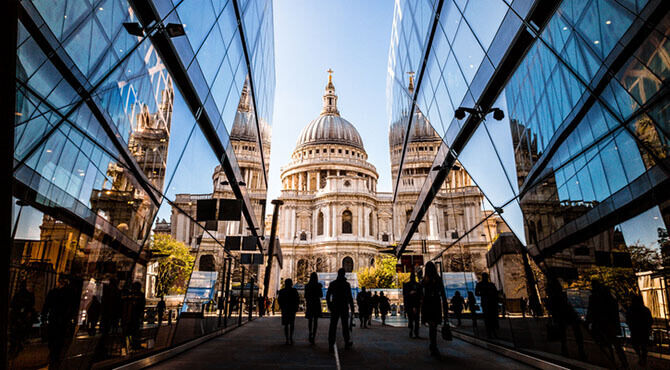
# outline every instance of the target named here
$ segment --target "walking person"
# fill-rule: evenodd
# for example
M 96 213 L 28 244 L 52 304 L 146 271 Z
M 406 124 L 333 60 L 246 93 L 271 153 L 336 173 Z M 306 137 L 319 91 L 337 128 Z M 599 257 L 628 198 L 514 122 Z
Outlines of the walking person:
M 456 291 L 453 296 L 451 300 L 451 307 L 457 320 L 457 325 L 461 327 L 461 317 L 465 304 L 465 302 L 459 291 Z
M 286 344 L 293 344 L 293 335 L 295 323 L 295 315 L 298 310 L 299 300 L 299 296 L 297 291 L 293 286 L 293 282 L 291 278 L 284 280 L 284 288 L 278 292 L 278 300 L 281 311 L 281 321 L 284 328 L 285 340 L 286 338 Z
M 485 326 L 488 338 L 497 338 L 498 320 L 498 292 L 496 287 L 493 283 L 489 281 L 489 273 L 482 273 L 482 277 L 475 287 L 475 294 L 481 298 L 482 308 Z
M 373 296 L 371 297 L 371 301 L 372 307 L 374 311 L 375 318 L 378 318 L 379 316 L 379 297 L 376 291 L 375 291 Z
M 520 301 L 520 308 L 522 315 L 523 318 L 525 318 L 528 304 L 527 298 L 523 297 L 522 297 Z
M 349 331 L 349 308 L 354 313 L 354 305 L 350 285 L 346 280 L 344 267 L 338 270 L 337 279 L 330 283 L 327 291 L 326 298 L 327 304 L 331 315 L 330 322 L 328 339 L 329 345 L 329 351 L 333 353 L 336 340 L 336 335 L 338 320 L 341 321 L 343 335 L 346 349 L 351 348 L 353 344 L 350 340 Z
M 634 349 L 638 356 L 638 364 L 643 367 L 646 366 L 648 350 L 649 338 L 652 329 L 653 319 L 650 311 L 644 304 L 642 297 L 639 295 L 634 295 L 627 312 L 626 318 L 631 334 L 631 341 Z
M 305 288 L 305 298 L 306 310 L 305 315 L 308 320 L 309 340 L 310 344 L 314 344 L 318 326 L 318 319 L 321 315 L 321 299 L 323 296 L 322 285 L 318 281 L 318 277 L 316 272 L 312 272 L 309 280 Z
M 478 307 L 474 293 L 472 291 L 468 291 L 467 294 L 468 295 L 467 306 L 470 312 L 473 330 L 477 330 L 477 323 L 476 312 L 478 308 Z
M 612 296 L 608 288 L 599 281 L 594 279 L 592 282 L 592 293 L 589 298 L 586 320 L 587 325 L 591 325 L 591 333 L 593 338 L 606 353 L 614 366 L 617 368 L 614 353 L 615 351 L 624 368 L 628 368 L 627 359 L 618 337 L 621 333 L 618 304 L 616 300 Z
M 42 322 L 46 323 L 47 335 L 47 341 L 49 352 L 49 368 L 57 369 L 61 366 L 65 352 L 68 346 L 68 339 L 74 332 L 77 306 L 76 301 L 78 297 L 74 293 L 69 280 L 62 277 L 58 280 L 58 285 L 47 294 L 42 310 Z
M 359 321 L 362 328 L 367 328 L 368 320 L 369 301 L 368 294 L 365 287 L 362 287 L 361 291 L 357 295 L 356 300 L 358 307 L 359 317 Z
M 93 296 L 91 302 L 88 307 L 87 311 L 86 328 L 89 336 L 93 336 L 96 334 L 97 326 L 99 319 L 101 310 L 101 306 L 100 302 L 97 297 L 98 296 Z
M 407 283 L 403 284 L 403 296 L 404 306 L 407 314 L 408 320 L 409 334 L 410 338 L 414 337 L 419 338 L 420 320 L 420 311 L 422 292 L 421 285 L 416 280 L 415 272 L 411 272 L 409 280 Z
M 551 316 L 550 327 L 553 335 L 557 336 L 561 343 L 561 352 L 563 356 L 568 356 L 567 338 L 566 333 L 568 325 L 572 327 L 576 344 L 578 349 L 579 359 L 586 360 L 586 355 L 584 349 L 584 343 L 581 331 L 581 321 L 579 316 L 570 303 L 566 293 L 564 292 L 560 283 L 557 279 L 552 277 L 548 280 L 547 289 L 547 308 Z
M 437 337 L 437 326 L 444 321 L 444 324 L 447 325 L 448 313 L 448 304 L 442 280 L 438 274 L 434 263 L 428 262 L 425 267 L 424 277 L 422 282 L 423 292 L 423 299 L 421 313 L 421 318 L 423 323 L 429 325 L 430 355 L 438 357 L 440 354 L 436 344 Z
M 373 298 L 371 291 L 367 291 L 366 294 L 367 309 L 366 316 L 367 324 L 366 328 L 371 328 L 372 326 L 372 319 L 371 321 L 373 310 L 373 302 L 372 304 Z
M 166 308 L 166 303 L 163 296 L 162 297 L 161 295 L 160 300 L 157 304 L 157 306 L 158 324 L 159 328 L 161 326 Z
M 35 302 L 35 297 L 33 292 L 29 290 L 26 280 L 22 280 L 19 284 L 19 288 L 12 299 L 9 309 L 9 353 L 12 360 L 24 349 L 24 345 L 28 342 L 36 313 L 34 308 Z
M 384 294 L 384 292 L 381 292 L 379 298 L 379 308 L 382 320 L 382 326 L 386 326 L 385 321 L 386 321 L 386 317 L 391 308 L 389 300 Z

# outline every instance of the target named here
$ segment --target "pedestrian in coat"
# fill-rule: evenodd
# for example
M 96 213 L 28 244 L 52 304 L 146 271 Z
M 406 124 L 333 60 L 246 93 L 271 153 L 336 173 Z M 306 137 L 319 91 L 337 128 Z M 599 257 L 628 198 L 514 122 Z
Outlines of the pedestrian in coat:
M 391 310 L 391 306 L 388 297 L 384 296 L 384 292 L 381 292 L 379 298 L 379 308 L 382 320 L 382 326 L 385 326 L 386 317 L 390 310 Z
M 460 326 L 461 324 L 461 315 L 465 305 L 465 302 L 459 291 L 456 291 L 454 295 L 451 300 L 451 307 L 457 320 L 457 325 Z
M 330 283 L 327 291 L 326 298 L 327 303 L 331 316 L 330 321 L 328 341 L 329 341 L 329 351 L 333 352 L 336 338 L 336 333 L 338 321 L 341 321 L 343 336 L 345 340 L 345 348 L 351 348 L 353 344 L 350 339 L 349 330 L 349 309 L 353 315 L 354 307 L 350 284 L 347 282 L 344 269 L 340 268 L 338 271 L 337 279 Z
M 651 334 L 653 319 L 650 311 L 644 304 L 642 297 L 639 295 L 634 295 L 627 312 L 627 322 L 631 332 L 631 341 L 634 349 L 638 356 L 638 362 L 640 366 L 645 367 L 648 352 L 647 348 L 649 343 L 649 337 Z
M 308 320 L 309 339 L 308 339 L 311 344 L 315 344 L 315 336 L 317 332 L 318 324 L 318 319 L 321 315 L 321 299 L 323 296 L 322 285 L 318 281 L 318 277 L 316 272 L 312 272 L 309 281 L 305 287 L 305 291 L 306 311 L 305 315 Z
M 409 281 L 403 285 L 403 298 L 405 310 L 407 314 L 408 320 L 409 334 L 410 338 L 414 337 L 419 338 L 420 320 L 420 311 L 422 295 L 422 289 L 420 284 L 416 280 L 414 272 L 411 272 Z
M 281 310 L 282 325 L 284 326 L 284 331 L 286 340 L 286 344 L 293 344 L 293 335 L 295 323 L 295 317 L 298 310 L 299 302 L 299 296 L 297 291 L 293 286 L 292 279 L 286 279 L 284 283 L 284 288 L 279 291 L 278 296 L 279 305 Z
M 423 292 L 423 297 L 421 315 L 422 322 L 429 325 L 429 332 L 430 344 L 429 348 L 432 356 L 439 357 L 440 354 L 437 348 L 436 337 L 437 339 L 437 326 L 444 321 L 445 326 L 447 324 L 448 312 L 448 304 L 444 287 L 442 280 L 438 274 L 435 266 L 432 262 L 428 262 L 425 267 L 424 277 L 422 282 Z

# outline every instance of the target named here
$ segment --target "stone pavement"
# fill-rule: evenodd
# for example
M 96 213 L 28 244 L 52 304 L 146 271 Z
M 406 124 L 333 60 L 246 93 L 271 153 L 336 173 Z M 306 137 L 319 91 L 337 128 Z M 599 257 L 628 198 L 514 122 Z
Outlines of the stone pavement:
M 295 345 L 284 345 L 283 328 L 280 324 L 280 317 L 274 316 L 255 320 L 227 334 L 211 340 L 154 367 L 158 369 L 212 369 L 216 368 L 263 369 L 282 369 L 337 368 L 335 354 L 329 353 L 327 345 L 328 318 L 319 319 L 319 329 L 315 345 L 310 345 L 307 340 L 307 320 L 303 317 L 296 317 Z M 354 328 L 352 337 L 354 347 L 345 351 L 341 331 L 338 331 L 338 350 L 340 366 L 344 369 L 394 368 L 399 369 L 418 368 L 422 369 L 453 368 L 482 369 L 524 369 L 529 367 L 516 361 L 456 339 L 450 343 L 437 338 L 442 355 L 440 359 L 430 357 L 428 351 L 427 328 L 422 328 L 420 334 L 424 339 L 409 339 L 407 328 L 382 327 L 376 322 L 372 329 Z

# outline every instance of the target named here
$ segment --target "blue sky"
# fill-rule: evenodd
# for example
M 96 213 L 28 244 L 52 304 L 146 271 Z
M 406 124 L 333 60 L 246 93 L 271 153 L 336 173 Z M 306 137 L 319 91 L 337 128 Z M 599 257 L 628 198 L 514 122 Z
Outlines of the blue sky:
M 376 166 L 380 178 L 378 191 L 391 191 L 388 137 L 388 119 L 386 113 L 386 84 L 388 53 L 392 23 L 394 2 L 389 0 L 361 1 L 346 1 L 283 0 L 274 2 L 274 21 L 276 82 L 275 105 L 273 124 L 268 199 L 278 198 L 280 191 L 280 167 L 287 164 L 301 129 L 320 114 L 321 100 L 327 80 L 326 70 L 332 67 L 340 114 L 357 128 L 362 138 L 371 163 Z

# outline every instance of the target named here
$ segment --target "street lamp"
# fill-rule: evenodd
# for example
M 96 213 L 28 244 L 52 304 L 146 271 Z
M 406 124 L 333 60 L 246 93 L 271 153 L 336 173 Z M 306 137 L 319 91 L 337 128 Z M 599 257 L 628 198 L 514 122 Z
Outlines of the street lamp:
M 465 118 L 466 113 L 470 113 L 470 114 L 479 116 L 482 119 L 490 113 L 493 113 L 493 118 L 496 120 L 501 121 L 505 116 L 503 111 L 499 108 L 491 108 L 485 111 L 479 108 L 475 108 L 459 107 L 455 112 L 455 119 L 461 120 Z

